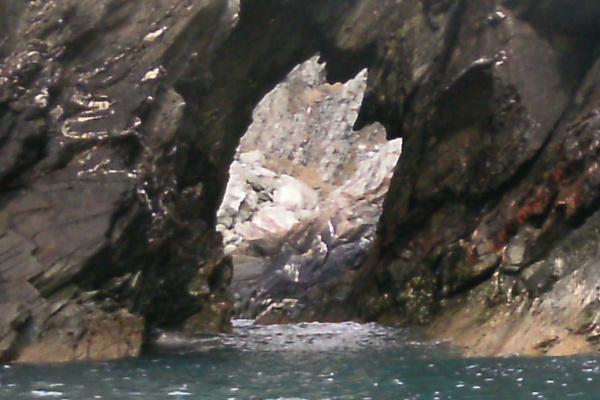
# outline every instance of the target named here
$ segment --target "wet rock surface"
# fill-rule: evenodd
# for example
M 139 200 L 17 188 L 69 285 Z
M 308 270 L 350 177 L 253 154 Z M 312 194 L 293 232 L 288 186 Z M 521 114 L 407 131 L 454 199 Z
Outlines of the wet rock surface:
M 364 318 L 403 323 L 432 324 L 431 333 L 461 340 L 471 354 L 523 353 L 552 354 L 597 350 L 592 323 L 582 330 L 574 319 L 587 319 L 600 294 L 594 280 L 586 280 L 597 272 L 595 232 L 597 228 L 598 195 L 596 178 L 597 148 L 598 28 L 590 26 L 588 17 L 598 16 L 598 9 L 585 2 L 573 2 L 565 13 L 565 2 L 462 2 L 445 2 L 445 7 L 433 7 L 423 20 L 406 18 L 399 28 L 405 41 L 398 49 L 409 57 L 384 57 L 387 68 L 373 78 L 362 109 L 365 120 L 383 119 L 389 133 L 404 136 L 404 155 L 397 168 L 384 207 L 376 247 L 354 284 L 349 297 Z M 389 113 L 399 101 L 402 105 L 403 114 Z M 402 89 L 409 96 L 395 95 L 389 91 Z M 433 22 L 437 29 L 426 28 Z
M 239 140 L 251 122 L 254 106 L 295 67 L 318 53 L 327 65 L 327 80 L 332 87 L 368 68 L 367 88 L 355 129 L 380 121 L 390 139 L 403 137 L 403 157 L 395 169 L 372 251 L 359 269 L 307 295 L 313 306 L 297 319 L 332 319 L 355 318 L 409 324 L 430 324 L 433 335 L 448 334 L 478 354 L 506 352 L 560 353 L 598 349 L 597 235 L 599 119 L 598 5 L 587 0 L 556 1 L 502 0 L 378 0 L 300 1 L 244 0 L 91 2 L 59 1 L 4 1 L 0 11 L 0 360 L 38 360 L 121 357 L 138 353 L 145 333 L 152 329 L 179 329 L 191 333 L 227 330 L 231 305 L 226 292 L 231 275 L 231 260 L 222 254 L 221 236 L 215 231 L 216 215 Z M 321 95 L 311 91 L 308 102 Z M 534 322 L 540 331 L 526 329 Z
M 1 360 L 52 361 L 93 358 L 114 358 L 138 355 L 146 329 L 153 326 L 174 326 L 191 331 L 228 329 L 229 302 L 225 293 L 230 267 L 219 251 L 220 240 L 198 203 L 202 203 L 202 182 L 187 179 L 173 166 L 185 100 L 172 89 L 186 63 L 173 61 L 191 56 L 184 39 L 200 23 L 207 29 L 196 34 L 195 51 L 203 52 L 229 29 L 235 18 L 234 3 L 150 1 L 116 2 L 34 1 L 25 3 L 8 1 L 1 5 L 0 124 L 0 289 Z

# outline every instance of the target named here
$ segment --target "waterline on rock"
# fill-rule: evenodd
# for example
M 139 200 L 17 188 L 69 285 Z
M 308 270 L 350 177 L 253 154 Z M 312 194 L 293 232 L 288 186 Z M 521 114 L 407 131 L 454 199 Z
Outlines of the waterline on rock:
M 227 349 L 245 352 L 257 352 L 266 353 L 273 352 L 289 354 L 347 352 L 394 347 L 419 348 L 428 348 L 448 354 L 458 354 L 442 343 L 423 340 L 423 334 L 415 329 L 400 329 L 379 325 L 374 323 L 362 324 L 353 322 L 331 323 L 312 322 L 308 323 L 269 325 L 256 325 L 253 320 L 239 319 L 233 321 L 233 332 L 229 334 L 189 337 L 164 332 L 149 350 L 150 353 L 168 353 L 182 354 L 211 351 L 217 349 Z
M 484 400 L 502 398 L 560 400 L 571 398 L 590 400 L 597 398 L 597 386 L 600 379 L 600 357 L 591 355 L 559 358 L 494 358 L 464 359 L 442 344 L 417 341 L 413 332 L 370 324 L 322 324 L 318 323 L 274 326 L 256 326 L 247 321 L 235 321 L 234 334 L 218 336 L 222 343 L 184 354 L 156 353 L 133 359 L 108 362 L 89 362 L 53 365 L 13 365 L 0 370 L 0 398 L 21 399 L 59 398 L 64 399 L 123 399 L 142 398 L 146 400 L 171 399 L 216 400 L 353 400 L 382 399 L 420 400 L 424 399 L 465 400 Z

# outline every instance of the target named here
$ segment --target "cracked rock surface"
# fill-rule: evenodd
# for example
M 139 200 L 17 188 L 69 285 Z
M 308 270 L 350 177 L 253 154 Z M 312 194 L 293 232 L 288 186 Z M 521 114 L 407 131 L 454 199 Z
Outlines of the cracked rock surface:
M 346 272 L 359 267 L 373 241 L 384 197 L 401 150 L 401 138 L 386 142 L 384 129 L 377 123 L 358 131 L 352 130 L 366 87 L 366 71 L 362 71 L 354 78 L 344 83 L 327 84 L 325 66 L 318 63 L 318 57 L 313 57 L 293 70 L 273 91 L 263 98 L 254 111 L 253 122 L 242 139 L 230 171 L 230 177 L 224 199 L 218 212 L 218 230 L 223 233 L 226 253 L 233 255 L 234 275 L 232 283 L 235 316 L 269 323 L 293 320 L 299 309 L 305 314 L 311 305 L 301 300 L 310 291 L 321 285 L 342 279 Z

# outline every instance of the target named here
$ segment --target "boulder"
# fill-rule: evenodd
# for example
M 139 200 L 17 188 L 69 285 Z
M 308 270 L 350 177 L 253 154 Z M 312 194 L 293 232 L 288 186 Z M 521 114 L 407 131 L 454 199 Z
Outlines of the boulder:
M 273 201 L 276 206 L 279 206 L 291 211 L 314 210 L 317 206 L 318 199 L 317 194 L 312 188 L 300 181 L 288 175 L 281 175 L 278 186 L 274 193 Z

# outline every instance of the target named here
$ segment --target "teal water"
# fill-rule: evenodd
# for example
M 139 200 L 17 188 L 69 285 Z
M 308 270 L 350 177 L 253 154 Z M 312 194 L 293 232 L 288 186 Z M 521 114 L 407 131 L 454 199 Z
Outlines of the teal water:
M 593 355 L 557 358 L 506 358 L 462 359 L 442 344 L 426 344 L 415 341 L 411 333 L 372 325 L 342 324 L 307 324 L 273 327 L 253 327 L 242 321 L 233 335 L 197 342 L 195 351 L 178 354 L 149 354 L 141 358 L 111 362 L 92 362 L 57 365 L 17 365 L 0 367 L 0 399 L 221 399 L 225 400 L 292 399 L 426 399 L 431 400 L 466 399 L 557 399 L 600 399 L 600 356 Z

